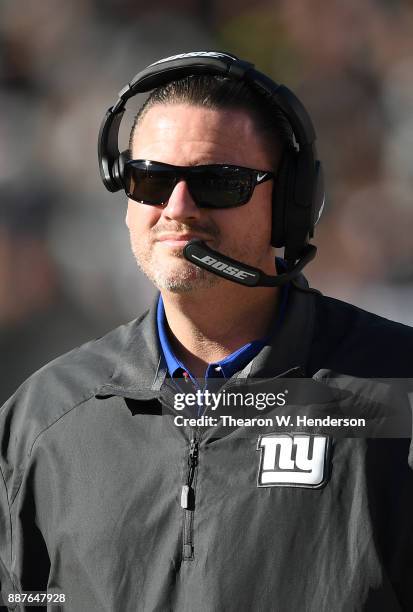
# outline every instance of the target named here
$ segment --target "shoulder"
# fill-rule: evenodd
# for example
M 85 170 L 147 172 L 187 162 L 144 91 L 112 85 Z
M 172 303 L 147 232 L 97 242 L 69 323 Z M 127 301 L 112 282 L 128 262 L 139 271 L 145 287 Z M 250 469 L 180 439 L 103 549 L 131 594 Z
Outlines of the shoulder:
M 413 376 L 413 328 L 384 318 L 342 301 L 321 295 L 316 296 L 315 323 L 312 357 L 313 364 L 312 368 L 317 367 L 322 360 L 324 367 L 356 376 L 367 377 L 409 378 Z
M 101 337 L 90 341 L 58 357 L 41 368 L 25 381 L 18 391 L 18 394 L 24 392 L 28 389 L 36 386 L 41 389 L 46 387 L 49 392 L 55 385 L 59 386 L 60 394 L 64 390 L 66 395 L 70 395 L 72 401 L 81 401 L 82 397 L 96 391 L 112 374 L 119 360 L 119 356 L 124 352 L 128 345 L 140 335 L 143 322 L 148 314 L 148 310 L 140 317 L 128 323 L 118 327 Z
M 140 317 L 113 330 L 104 336 L 86 343 L 57 358 L 44 366 L 26 380 L 0 410 L 0 440 L 4 435 L 10 438 L 14 435 L 19 444 L 24 444 L 28 450 L 31 442 L 43 431 L 72 409 L 94 396 L 101 386 L 108 382 L 128 346 L 141 336 L 143 323 L 149 312 L 147 312 Z

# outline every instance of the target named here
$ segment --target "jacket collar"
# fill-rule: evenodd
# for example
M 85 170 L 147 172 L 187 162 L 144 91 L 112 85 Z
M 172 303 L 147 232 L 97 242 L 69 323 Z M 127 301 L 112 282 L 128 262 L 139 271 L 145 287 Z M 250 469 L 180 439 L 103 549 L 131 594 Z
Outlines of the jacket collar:
M 304 276 L 300 275 L 296 282 L 292 283 L 285 316 L 282 324 L 272 336 L 271 343 L 264 348 L 243 371 L 239 373 L 239 377 L 272 378 L 286 372 L 296 369 L 301 370 L 301 375 L 305 375 L 313 337 L 315 324 L 315 297 L 321 293 L 316 290 L 310 289 L 307 281 Z
M 157 330 L 156 315 L 157 298 L 149 310 L 141 317 L 123 328 L 124 339 L 121 343 L 121 349 L 114 357 L 116 365 L 110 380 L 99 389 L 98 395 L 121 395 L 138 399 L 149 399 L 157 395 L 167 375 L 167 368 L 165 359 L 160 348 Z
M 112 376 L 99 390 L 97 395 L 118 395 L 138 399 L 150 399 L 158 395 L 167 375 L 167 365 L 160 347 L 157 330 L 156 316 L 157 298 L 145 315 L 120 329 L 120 333 L 123 337 L 119 338 L 120 348 L 114 356 L 115 366 Z M 305 278 L 300 276 L 297 282 L 293 283 L 290 290 L 286 314 L 282 325 L 275 334 L 272 343 L 265 346 L 255 358 L 245 368 L 235 375 L 236 378 L 272 378 L 295 369 L 305 373 L 312 340 L 315 321 L 315 295 L 320 293 L 309 288 Z

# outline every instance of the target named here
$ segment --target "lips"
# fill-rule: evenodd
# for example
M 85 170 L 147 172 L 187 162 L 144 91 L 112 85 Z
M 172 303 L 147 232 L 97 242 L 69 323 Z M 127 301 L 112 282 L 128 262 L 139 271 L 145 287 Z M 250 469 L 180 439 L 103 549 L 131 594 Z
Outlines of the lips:
M 157 237 L 157 241 L 167 245 L 182 246 L 188 242 L 193 239 L 199 239 L 205 241 L 210 241 L 212 238 L 197 235 L 193 234 L 175 234 L 171 233 L 169 234 L 162 234 Z

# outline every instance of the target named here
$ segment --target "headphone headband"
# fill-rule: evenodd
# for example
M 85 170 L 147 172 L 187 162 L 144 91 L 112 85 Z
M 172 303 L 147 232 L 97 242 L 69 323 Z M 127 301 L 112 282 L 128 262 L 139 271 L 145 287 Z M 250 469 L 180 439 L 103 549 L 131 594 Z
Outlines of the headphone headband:
M 226 54 L 216 54 L 211 52 L 207 55 L 201 55 L 196 53 L 179 55 L 163 59 L 150 65 L 136 75 L 126 87 L 119 93 L 119 97 L 123 97 L 127 99 L 138 93 L 142 93 L 190 75 L 215 74 L 232 78 L 243 79 L 247 71 L 253 67 L 253 65 Z

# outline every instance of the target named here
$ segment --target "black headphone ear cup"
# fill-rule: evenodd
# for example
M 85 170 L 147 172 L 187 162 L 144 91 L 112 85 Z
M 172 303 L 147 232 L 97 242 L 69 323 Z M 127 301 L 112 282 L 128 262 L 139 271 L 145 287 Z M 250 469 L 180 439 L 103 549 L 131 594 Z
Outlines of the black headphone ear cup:
M 272 216 L 272 237 L 271 242 L 272 246 L 279 248 L 285 246 L 288 214 L 288 206 L 292 206 L 292 201 L 294 194 L 294 188 L 296 177 L 296 160 L 297 152 L 292 149 L 286 149 L 283 153 L 279 165 L 276 176 L 274 180 Z
M 122 152 L 114 162 L 112 168 L 113 182 L 117 185 L 118 189 L 123 187 L 123 183 L 124 169 L 125 164 L 130 158 L 128 150 Z
M 123 185 L 124 169 L 125 165 L 131 158 L 129 151 L 130 150 L 124 150 L 119 156 L 118 163 L 118 167 L 119 177 Z

